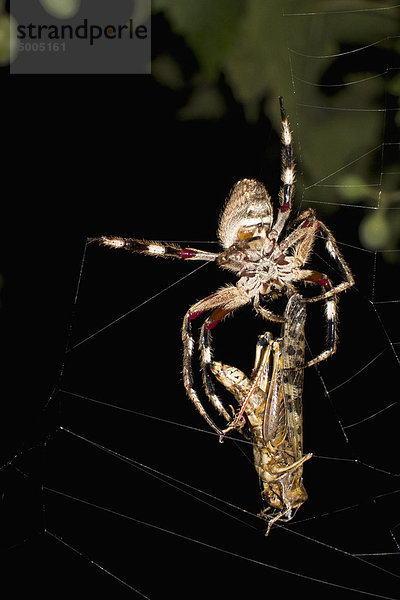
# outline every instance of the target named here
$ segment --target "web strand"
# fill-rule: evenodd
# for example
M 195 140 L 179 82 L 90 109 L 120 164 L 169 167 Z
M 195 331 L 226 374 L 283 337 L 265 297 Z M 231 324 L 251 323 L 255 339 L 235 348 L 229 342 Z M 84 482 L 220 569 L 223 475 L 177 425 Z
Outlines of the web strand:
M 88 502 L 84 500 L 50 488 L 44 487 L 47 492 L 59 495 L 74 501 L 87 505 L 91 507 L 134 522 L 144 526 L 152 528 L 162 532 L 191 542 L 228 555 L 269 569 L 274 570 L 296 577 L 328 586 L 359 593 L 365 595 L 386 600 L 396 600 L 395 597 L 377 594 L 370 592 L 366 590 L 358 589 L 313 577 L 286 569 L 236 553 L 230 551 L 226 549 L 218 547 L 198 539 L 188 537 L 175 531 L 171 531 L 150 523 L 117 512 L 111 509 Z M 101 567 L 101 569 L 114 577 L 111 573 Z M 74 547 L 68 546 L 74 551 L 77 551 Z M 60 537 L 56 539 L 65 543 Z M 49 533 L 54 537 L 56 537 L 53 533 Z M 367 564 L 374 566 L 371 562 Z M 356 557 L 363 560 L 360 556 Z M 122 581 L 117 578 L 122 584 Z M 89 561 L 95 564 L 93 561 Z

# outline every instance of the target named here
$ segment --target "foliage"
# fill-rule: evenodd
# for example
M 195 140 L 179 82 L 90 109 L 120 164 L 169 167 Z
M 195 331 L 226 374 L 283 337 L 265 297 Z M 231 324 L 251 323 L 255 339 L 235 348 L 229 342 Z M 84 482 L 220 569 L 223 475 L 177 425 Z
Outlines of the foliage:
M 51 15 L 57 18 L 62 19 L 67 19 L 72 17 L 78 12 L 80 5 L 80 0 L 39 0 L 45 10 Z
M 301 143 L 296 152 L 302 176 L 305 202 L 318 202 L 321 214 L 335 212 L 343 202 L 368 208 L 360 225 L 360 243 L 369 249 L 397 248 L 400 238 L 400 210 L 399 187 L 398 142 L 400 130 L 400 77 L 397 66 L 400 53 L 400 41 L 397 35 L 399 8 L 386 6 L 375 0 L 281 0 L 152 0 L 152 11 L 166 20 L 176 38 L 182 39 L 196 66 L 194 70 L 186 69 L 187 53 L 174 53 L 167 45 L 154 58 L 152 72 L 160 84 L 174 91 L 189 90 L 187 102 L 177 110 L 176 118 L 189 120 L 223 118 L 229 110 L 223 89 L 229 88 L 236 103 L 241 106 L 249 123 L 256 121 L 262 111 L 269 116 L 278 131 L 279 125 L 276 97 L 283 94 L 296 139 Z M 4 4 L 0 14 L 0 64 L 7 64 L 15 51 L 15 23 L 5 11 Z M 80 0 L 36 0 L 54 17 L 65 20 L 79 13 Z M 155 29 L 153 39 L 159 34 Z
M 237 103 L 242 105 L 248 122 L 257 120 L 261 105 L 278 129 L 280 120 L 275 105 L 277 95 L 284 95 L 289 114 L 296 116 L 297 124 L 296 137 L 301 140 L 301 159 L 304 178 L 304 201 L 321 201 L 321 182 L 324 186 L 322 212 L 334 212 L 343 201 L 380 210 L 367 211 L 360 227 L 360 242 L 369 249 L 395 248 L 400 238 L 400 211 L 390 210 L 400 206 L 398 192 L 399 184 L 397 148 L 382 145 L 382 141 L 395 142 L 399 135 L 398 107 L 400 95 L 400 77 L 393 68 L 400 52 L 400 46 L 397 34 L 399 10 L 383 11 L 381 3 L 367 0 L 330 0 L 289 0 L 283 3 L 272 0 L 225 0 L 221 1 L 153 0 L 153 12 L 163 14 L 175 35 L 182 37 L 197 61 L 197 70 L 185 80 L 182 56 L 163 53 L 154 59 L 153 76 L 174 89 L 190 84 L 191 93 L 187 103 L 176 116 L 183 119 L 222 118 L 228 109 L 221 92 L 221 82 L 229 86 Z M 383 173 L 395 173 L 390 177 L 383 178 Z M 358 184 L 348 183 L 356 177 Z

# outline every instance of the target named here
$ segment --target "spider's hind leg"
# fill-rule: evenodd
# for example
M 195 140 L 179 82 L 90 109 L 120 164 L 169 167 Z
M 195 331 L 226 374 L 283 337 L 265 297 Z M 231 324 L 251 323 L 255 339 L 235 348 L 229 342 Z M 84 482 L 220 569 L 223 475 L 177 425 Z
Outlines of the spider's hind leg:
M 192 334 L 191 321 L 207 311 L 213 311 L 205 321 L 201 329 L 200 339 L 201 367 L 205 391 L 207 396 L 218 413 L 227 421 L 231 421 L 231 416 L 227 411 L 215 391 L 210 372 L 210 366 L 212 362 L 211 335 L 209 331 L 231 312 L 249 302 L 249 298 L 235 286 L 227 286 L 190 307 L 184 318 L 182 330 L 182 338 L 184 350 L 183 359 L 183 379 L 185 388 L 190 399 L 198 411 L 212 428 L 222 437 L 222 432 L 213 421 L 203 406 L 194 387 L 192 364 L 195 343 Z
M 229 422 L 234 414 L 230 415 L 225 408 L 216 392 L 211 371 L 211 366 L 213 362 L 210 329 L 206 327 L 207 320 L 202 325 L 200 336 L 201 368 L 203 383 L 206 395 L 210 400 L 215 409 L 224 417 L 227 422 Z
M 182 330 L 183 352 L 183 381 L 187 394 L 197 410 L 206 421 L 211 428 L 221 437 L 222 432 L 207 413 L 202 404 L 194 387 L 193 371 L 192 366 L 192 360 L 195 343 L 192 335 L 191 318 L 189 310 L 184 317 Z
M 215 390 L 213 379 L 211 375 L 211 367 L 213 362 L 211 340 L 211 330 L 224 318 L 238 308 L 249 302 L 248 297 L 243 294 L 234 286 L 222 289 L 227 295 L 228 300 L 222 305 L 216 308 L 202 325 L 200 337 L 201 368 L 205 392 L 214 407 L 225 419 L 228 423 L 235 415 L 234 409 L 231 415 L 227 412 Z

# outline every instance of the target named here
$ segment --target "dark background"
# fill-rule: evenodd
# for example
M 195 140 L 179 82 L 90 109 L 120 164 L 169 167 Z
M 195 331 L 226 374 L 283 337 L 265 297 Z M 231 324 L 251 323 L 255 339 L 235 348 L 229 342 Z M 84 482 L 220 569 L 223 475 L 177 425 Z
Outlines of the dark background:
M 4 118 L 12 128 L 8 166 L 10 186 L 3 203 L 6 210 L 1 268 L 5 283 L 2 296 L 3 347 L 8 360 L 3 381 L 4 464 L 2 472 L 7 568 L 15 593 L 29 590 L 50 598 L 61 591 L 82 595 L 102 592 L 113 597 L 136 597 L 135 592 L 108 575 L 106 570 L 150 597 L 235 597 L 268 593 L 280 585 L 284 595 L 314 593 L 329 598 L 358 598 L 359 594 L 284 573 L 281 569 L 395 598 L 394 579 L 345 554 L 330 550 L 327 545 L 350 552 L 395 551 L 388 532 L 397 522 L 393 497 L 376 498 L 396 489 L 396 478 L 353 462 L 354 458 L 393 474 L 398 460 L 387 451 L 396 444 L 376 442 L 397 439 L 396 420 L 385 415 L 351 431 L 350 444 L 345 443 L 339 425 L 359 420 L 393 401 L 398 366 L 389 343 L 399 339 L 394 307 L 385 305 L 379 315 L 369 302 L 372 272 L 381 298 L 399 297 L 386 291 L 388 282 L 398 287 L 397 267 L 374 255 L 348 248 L 346 255 L 357 278 L 357 288 L 341 300 L 341 342 L 338 355 L 321 368 L 323 380 L 315 370 L 305 375 L 305 449 L 319 455 L 347 459 L 342 462 L 315 459 L 306 464 L 306 485 L 310 499 L 298 515 L 300 520 L 327 512 L 331 515 L 292 528 L 322 545 L 279 529 L 265 541 L 262 524 L 254 517 L 220 504 L 221 513 L 190 496 L 182 494 L 76 435 L 208 491 L 256 514 L 260 508 L 258 486 L 251 467 L 233 443 L 220 446 L 212 436 L 114 410 L 58 390 L 64 390 L 105 403 L 206 430 L 204 424 L 185 397 L 180 379 L 180 319 L 189 305 L 229 280 L 211 264 L 69 353 L 65 351 L 186 274 L 198 264 L 146 259 L 89 245 L 83 258 L 87 237 L 104 234 L 130 235 L 151 239 L 215 241 L 218 214 L 231 186 L 243 176 L 262 179 L 275 198 L 279 186 L 280 138 L 260 104 L 259 116 L 251 125 L 223 77 L 217 82 L 227 108 L 222 119 L 181 121 L 176 113 L 188 100 L 191 84 L 176 93 L 150 77 L 22 77 L 8 79 L 12 94 Z M 249 371 L 256 337 L 264 327 L 247 309 L 215 330 L 215 356 Z M 153 56 L 167 49 L 185 65 L 187 82 L 199 68 L 189 47 L 170 30 L 167 20 L 160 15 L 153 20 Z M 328 224 L 340 241 L 361 247 L 355 232 L 361 215 L 355 210 L 333 213 Z M 316 310 L 306 335 L 316 354 L 324 339 L 323 318 Z M 383 355 L 362 375 L 336 392 L 324 397 L 323 382 L 330 390 L 383 350 Z M 384 568 L 395 570 L 395 556 L 386 558 Z M 87 502 L 71 501 L 41 485 Z M 156 524 L 165 531 L 151 529 L 135 520 Z M 353 505 L 357 508 L 336 514 L 336 509 Z M 275 565 L 275 571 L 262 567 L 256 561 Z M 74 297 L 83 266 L 77 303 Z

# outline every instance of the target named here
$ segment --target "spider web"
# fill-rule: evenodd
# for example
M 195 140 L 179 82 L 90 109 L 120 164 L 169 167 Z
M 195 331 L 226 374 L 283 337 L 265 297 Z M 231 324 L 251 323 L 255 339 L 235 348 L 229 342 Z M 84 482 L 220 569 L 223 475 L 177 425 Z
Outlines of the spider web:
M 289 48 L 292 86 L 296 101 L 296 119 L 291 118 L 294 137 L 298 139 L 298 209 L 313 205 L 320 215 L 327 186 L 351 189 L 340 177 L 373 156 L 370 185 L 376 192 L 375 203 L 359 204 L 341 200 L 341 211 L 325 217 L 357 279 L 355 288 L 340 298 L 340 343 L 336 357 L 305 372 L 304 403 L 304 452 L 314 452 L 304 469 L 304 483 L 310 497 L 290 523 L 277 525 L 265 539 L 265 522 L 259 518 L 260 492 L 247 442 L 236 435 L 219 444 L 185 396 L 181 379 L 181 318 L 187 306 L 227 281 L 212 265 L 182 264 L 129 255 L 86 244 L 80 260 L 77 256 L 72 317 L 58 380 L 34 429 L 44 431 L 38 443 L 36 435 L 10 457 L 3 469 L 6 485 L 2 503 L 10 511 L 5 538 L 13 566 L 19 574 L 23 564 L 29 588 L 54 593 L 53 587 L 43 588 L 43 579 L 54 578 L 64 590 L 101 591 L 116 597 L 160 598 L 253 596 L 283 585 L 284 595 L 321 592 L 325 598 L 398 598 L 400 549 L 398 436 L 399 406 L 396 393 L 400 366 L 396 248 L 373 251 L 361 247 L 357 229 L 366 211 L 380 210 L 382 194 L 399 173 L 387 170 L 387 157 L 395 143 L 386 126 L 392 106 L 379 106 L 371 117 L 381 119 L 380 144 L 364 149 L 360 140 L 358 152 L 346 159 L 338 153 L 336 166 L 309 181 L 306 170 L 308 145 L 304 111 L 311 111 L 316 120 L 331 108 L 310 102 L 309 82 L 294 57 L 307 53 Z M 209 181 L 199 181 L 197 192 L 189 181 L 194 177 L 187 165 L 180 173 L 176 213 L 166 229 L 162 206 L 149 221 L 147 212 L 139 213 L 136 222 L 110 233 L 176 241 L 186 245 L 212 244 L 220 195 L 211 176 Z M 250 372 L 256 337 L 266 326 L 246 308 L 215 330 L 215 358 Z M 324 324 L 317 310 L 310 310 L 307 323 L 307 337 L 311 353 L 316 354 L 323 342 Z M 360 133 L 362 106 L 337 107 L 338 120 L 351 116 L 352 138 Z M 203 205 L 195 219 L 181 218 L 189 195 Z M 24 584 L 12 570 L 15 589 Z M 173 189 L 175 173 L 163 185 Z M 181 240 L 183 225 L 191 238 Z M 294 21 L 316 15 L 293 15 Z M 247 175 L 265 179 L 263 171 Z M 398 203 L 389 207 L 394 215 L 400 208 Z M 314 59 L 302 56 L 305 65 Z M 202 135 L 195 128 L 189 136 Z M 205 241 L 201 232 L 210 232 Z

